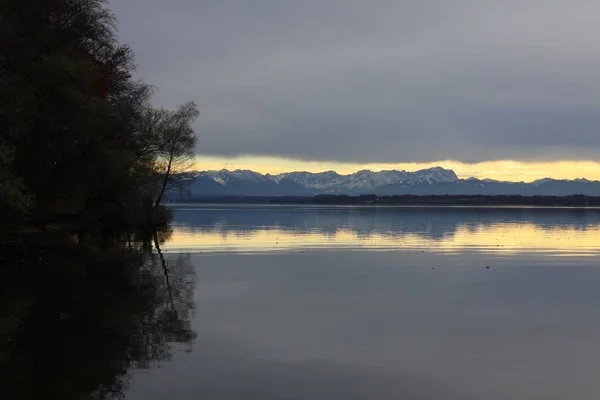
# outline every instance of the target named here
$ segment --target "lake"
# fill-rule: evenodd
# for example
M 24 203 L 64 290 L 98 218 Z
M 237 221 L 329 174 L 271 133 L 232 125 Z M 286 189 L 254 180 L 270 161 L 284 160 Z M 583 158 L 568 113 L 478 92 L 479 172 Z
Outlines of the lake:
M 366 207 L 172 204 L 174 219 L 172 230 L 155 237 L 151 257 L 142 269 L 105 278 L 102 271 L 142 262 L 95 247 L 84 255 L 71 249 L 49 258 L 55 266 L 47 276 L 12 285 L 1 294 L 12 303 L 12 318 L 0 320 L 6 326 L 35 304 L 27 323 L 0 353 L 0 357 L 11 361 L 21 389 L 13 398 L 87 398 L 73 393 L 92 393 L 94 398 L 159 399 L 447 399 L 587 399 L 599 397 L 600 385 L 600 209 L 413 207 Z M 81 268 L 91 272 L 82 277 L 60 278 L 60 271 Z M 42 296 L 24 297 L 33 285 L 43 285 Z M 30 259 L 38 260 L 38 253 L 27 250 Z
M 170 361 L 133 375 L 127 399 L 333 399 L 594 399 L 600 392 L 600 258 L 600 211 L 592 209 L 473 208 L 395 208 L 291 206 L 174 205 L 174 234 L 161 246 L 168 259 L 189 255 L 195 276 L 193 328 L 198 336 L 187 351 L 176 353 Z

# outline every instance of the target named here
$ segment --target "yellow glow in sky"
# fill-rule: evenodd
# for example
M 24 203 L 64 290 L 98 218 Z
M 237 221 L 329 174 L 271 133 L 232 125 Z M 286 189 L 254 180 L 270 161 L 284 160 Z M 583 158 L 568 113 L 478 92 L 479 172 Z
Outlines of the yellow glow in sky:
M 262 173 L 278 174 L 285 172 L 297 171 L 320 172 L 330 170 L 334 170 L 341 174 L 349 174 L 361 170 L 367 169 L 375 171 L 394 169 L 412 171 L 435 166 L 439 166 L 453 170 L 461 178 L 475 177 L 511 181 L 523 181 L 528 182 L 547 177 L 562 179 L 586 178 L 592 180 L 600 180 L 600 163 L 592 161 L 565 161 L 528 163 L 517 161 L 492 161 L 473 164 L 468 164 L 457 161 L 447 160 L 425 163 L 379 163 L 365 164 L 330 162 L 307 161 L 269 157 L 244 156 L 232 158 L 205 156 L 196 156 L 196 170 L 247 169 Z

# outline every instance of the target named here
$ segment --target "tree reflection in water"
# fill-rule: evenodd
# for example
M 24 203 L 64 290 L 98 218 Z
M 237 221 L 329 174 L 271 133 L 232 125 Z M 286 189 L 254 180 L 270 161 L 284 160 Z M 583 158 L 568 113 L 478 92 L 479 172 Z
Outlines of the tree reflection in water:
M 122 241 L 75 236 L 71 237 L 38 237 L 2 245 L 0 251 L 0 376 L 3 398 L 18 399 L 107 399 L 124 397 L 125 388 L 132 372 L 137 369 L 147 369 L 167 360 L 181 347 L 190 351 L 195 334 L 190 325 L 193 309 L 194 277 L 189 255 L 177 255 L 166 260 L 161 253 L 153 253 L 149 240 L 139 241 L 139 237 L 127 240 L 124 246 Z M 158 244 L 168 238 L 169 231 L 145 236 Z

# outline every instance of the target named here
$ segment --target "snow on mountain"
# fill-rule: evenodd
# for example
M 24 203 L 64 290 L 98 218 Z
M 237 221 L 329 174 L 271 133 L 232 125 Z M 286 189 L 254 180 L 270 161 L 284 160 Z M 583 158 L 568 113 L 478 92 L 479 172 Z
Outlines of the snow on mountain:
M 188 198 L 196 198 L 204 196 L 312 196 L 320 194 L 335 194 L 358 195 L 364 194 L 391 195 L 409 194 L 414 195 L 448 194 L 475 195 L 568 195 L 577 194 L 600 195 L 600 182 L 582 178 L 573 180 L 558 180 L 546 178 L 529 183 L 519 182 L 508 182 L 477 178 L 459 179 L 453 171 L 439 167 L 412 172 L 392 170 L 377 171 L 363 170 L 344 176 L 334 171 L 327 171 L 318 173 L 304 172 L 292 172 L 275 175 L 263 174 L 248 170 L 195 171 L 183 174 L 184 180 L 188 182 L 186 191 Z
M 546 183 L 554 181 L 554 179 L 550 178 L 541 178 L 543 179 L 539 179 L 532 182 L 533 185 L 537 187 Z
M 273 178 L 278 182 L 285 178 L 289 179 L 294 182 L 308 188 L 329 188 L 336 185 L 336 182 L 343 176 L 333 171 L 327 171 L 319 173 L 312 173 L 302 171 L 304 172 L 295 172 L 285 173 L 273 176 Z
M 435 182 L 449 182 L 459 179 L 453 171 L 444 169 L 440 167 L 435 167 L 414 172 L 410 172 L 393 170 L 386 170 L 375 172 L 368 170 L 362 170 L 352 174 L 346 175 L 341 175 L 333 171 L 329 171 L 321 173 L 295 172 L 282 175 L 297 183 L 309 188 L 320 189 L 339 189 L 372 190 L 385 185 L 400 183 Z
M 223 186 L 227 186 L 227 181 L 219 176 L 212 176 L 212 179 L 216 182 L 222 185 Z
M 408 184 L 451 182 L 459 179 L 454 172 L 440 167 L 435 167 L 414 172 L 387 170 L 376 172 L 368 170 L 363 170 L 347 175 L 341 175 L 334 171 L 327 171 L 318 173 L 304 172 L 293 172 L 274 175 L 267 174 L 263 175 L 259 173 L 247 170 L 240 170 L 230 171 L 225 169 L 217 171 L 207 171 L 197 172 L 196 176 L 207 176 L 226 188 L 233 181 L 264 184 L 272 183 L 279 184 L 285 179 L 295 183 L 307 189 L 317 189 L 333 193 L 348 190 L 359 190 L 370 191 L 382 186 L 401 183 Z
M 228 186 L 230 182 L 235 181 L 242 181 L 250 183 L 266 183 L 271 181 L 269 178 L 259 173 L 249 170 L 237 170 L 231 171 L 224 169 L 216 171 L 214 170 L 197 172 L 198 174 L 203 176 L 207 176 L 211 178 L 216 182 L 224 186 Z

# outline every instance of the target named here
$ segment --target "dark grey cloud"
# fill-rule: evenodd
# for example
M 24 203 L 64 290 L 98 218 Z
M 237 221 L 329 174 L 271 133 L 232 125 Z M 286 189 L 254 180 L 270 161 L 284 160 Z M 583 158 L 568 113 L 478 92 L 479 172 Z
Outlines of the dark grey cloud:
M 600 26 L 597 22 L 600 6 L 596 0 L 316 0 L 294 1 L 264 0 L 112 0 L 111 7 L 119 19 L 120 37 L 135 49 L 141 77 L 158 87 L 155 103 L 169 108 L 188 100 L 196 100 L 203 114 L 197 125 L 200 136 L 198 154 L 227 155 L 246 154 L 287 156 L 301 159 L 364 162 L 399 162 L 453 159 L 469 162 L 497 159 L 543 160 L 600 158 Z

